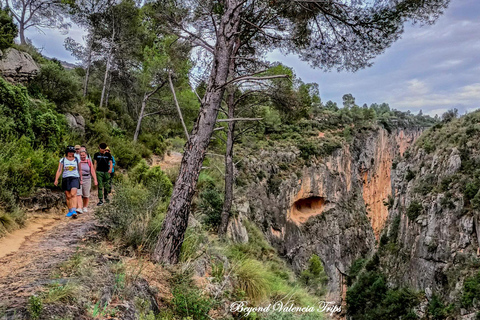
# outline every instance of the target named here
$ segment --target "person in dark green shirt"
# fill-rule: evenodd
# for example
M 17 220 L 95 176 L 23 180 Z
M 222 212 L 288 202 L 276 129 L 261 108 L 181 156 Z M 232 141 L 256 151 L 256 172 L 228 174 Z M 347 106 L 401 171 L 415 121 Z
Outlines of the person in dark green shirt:
M 98 195 L 99 201 L 97 205 L 100 206 L 104 204 L 104 199 L 107 203 L 109 202 L 108 195 L 111 189 L 110 185 L 111 181 L 110 173 L 112 172 L 113 164 L 112 157 L 110 153 L 106 152 L 107 145 L 104 143 L 99 144 L 99 152 L 95 153 L 93 158 L 94 160 L 94 167 L 96 172 L 98 184 Z

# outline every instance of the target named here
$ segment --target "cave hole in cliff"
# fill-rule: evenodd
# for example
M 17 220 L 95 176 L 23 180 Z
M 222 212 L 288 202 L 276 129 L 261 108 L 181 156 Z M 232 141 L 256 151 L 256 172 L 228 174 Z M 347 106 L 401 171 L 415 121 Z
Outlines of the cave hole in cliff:
M 311 197 L 305 198 L 295 201 L 291 209 L 291 215 L 290 217 L 292 221 L 298 224 L 305 223 L 310 217 L 314 216 L 319 215 L 323 212 L 325 205 L 326 200 L 322 197 L 315 196 Z

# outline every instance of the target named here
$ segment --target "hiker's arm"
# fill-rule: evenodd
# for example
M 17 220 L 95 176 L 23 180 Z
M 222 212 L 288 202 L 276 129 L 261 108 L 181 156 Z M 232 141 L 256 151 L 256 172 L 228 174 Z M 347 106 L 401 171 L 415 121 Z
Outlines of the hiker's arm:
M 80 185 L 84 184 L 83 183 L 83 179 L 80 166 L 81 166 L 81 164 L 79 161 L 77 164 L 77 169 L 80 179 Z
M 97 165 L 97 161 L 98 160 L 94 159 L 94 171 L 96 171 Z
M 58 184 L 58 180 L 63 169 L 63 167 L 62 163 L 59 163 L 58 169 L 57 170 L 55 179 L 54 184 L 56 187 Z
M 91 164 L 91 174 L 94 180 L 94 185 L 98 185 L 97 177 L 96 176 L 96 172 L 93 167 L 93 164 Z
M 112 171 L 113 166 L 113 162 L 111 159 L 109 162 L 110 167 L 109 168 L 108 173 L 111 173 Z

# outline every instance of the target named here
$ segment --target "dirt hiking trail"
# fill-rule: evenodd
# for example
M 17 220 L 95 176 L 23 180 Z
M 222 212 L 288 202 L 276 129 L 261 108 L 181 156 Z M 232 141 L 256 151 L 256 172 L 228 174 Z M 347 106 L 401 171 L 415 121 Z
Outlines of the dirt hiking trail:
M 86 240 L 93 237 L 96 232 L 95 219 L 92 211 L 96 208 L 95 204 L 98 200 L 95 191 L 92 195 L 89 213 L 79 214 L 77 219 L 65 217 L 66 209 L 54 214 L 38 214 L 28 219 L 25 227 L 15 231 L 0 239 L 0 319 L 8 319 L 9 310 L 14 310 L 26 306 L 28 298 L 48 283 L 52 272 L 62 263 L 70 259 L 77 249 Z M 164 159 L 157 156 L 152 157 L 152 166 L 158 165 L 164 170 L 173 168 L 179 165 L 183 154 L 172 151 L 170 155 L 165 155 Z M 2 318 L 2 310 L 6 312 L 7 318 Z
M 77 219 L 68 218 L 58 215 L 58 220 L 47 219 L 34 225 L 39 227 L 36 232 L 27 236 L 22 244 L 18 246 L 18 250 L 7 254 L 0 259 L 0 306 L 9 309 L 24 306 L 28 297 L 32 295 L 42 286 L 46 284 L 44 279 L 49 279 L 52 272 L 60 263 L 69 259 L 76 250 L 78 246 L 94 229 L 94 219 L 92 213 L 79 215 Z M 0 240 L 0 246 L 2 247 L 11 241 L 7 237 Z M 16 236 L 24 230 L 17 230 Z M 32 229 L 27 227 L 28 233 Z M 42 226 L 43 221 L 47 223 Z

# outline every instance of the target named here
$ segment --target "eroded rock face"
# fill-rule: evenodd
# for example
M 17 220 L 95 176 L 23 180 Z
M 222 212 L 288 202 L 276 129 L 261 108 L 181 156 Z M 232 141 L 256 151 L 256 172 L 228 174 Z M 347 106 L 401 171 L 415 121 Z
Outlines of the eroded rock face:
M 27 53 L 19 51 L 13 48 L 7 48 L 3 53 L 0 58 L 0 74 L 8 81 L 15 83 L 23 83 L 27 82 L 35 76 L 37 75 L 40 70 L 40 68 L 30 55 Z
M 396 195 L 394 204 L 389 213 L 389 237 L 396 240 L 397 249 L 395 254 L 388 252 L 382 258 L 391 282 L 438 295 L 448 302 L 452 302 L 461 294 L 465 277 L 475 272 L 474 261 L 478 261 L 480 242 L 478 234 L 479 226 L 479 213 L 465 210 L 465 201 L 461 184 L 457 182 L 448 183 L 458 172 L 462 164 L 458 149 L 454 147 L 446 150 L 441 149 L 429 154 L 422 149 L 413 150 L 411 157 L 400 162 L 392 173 L 392 186 Z M 407 215 L 408 209 L 413 203 L 421 204 L 421 209 L 417 217 Z M 405 178 L 409 172 L 414 177 L 409 180 Z M 440 189 L 441 184 L 446 186 Z
M 344 278 L 352 262 L 358 258 L 370 256 L 375 250 L 375 236 L 380 234 L 389 213 L 383 202 L 392 193 L 390 175 L 393 159 L 401 154 L 420 134 L 421 130 L 400 130 L 389 133 L 382 128 L 362 132 L 351 145 L 338 149 L 330 156 L 296 169 L 298 151 L 261 151 L 245 160 L 242 170 L 246 171 L 245 176 L 256 177 L 244 190 L 240 190 L 248 201 L 249 210 L 248 217 L 258 225 L 266 235 L 270 242 L 296 271 L 301 271 L 312 254 L 317 254 L 321 259 L 329 279 L 330 298 L 340 301 L 345 291 Z

